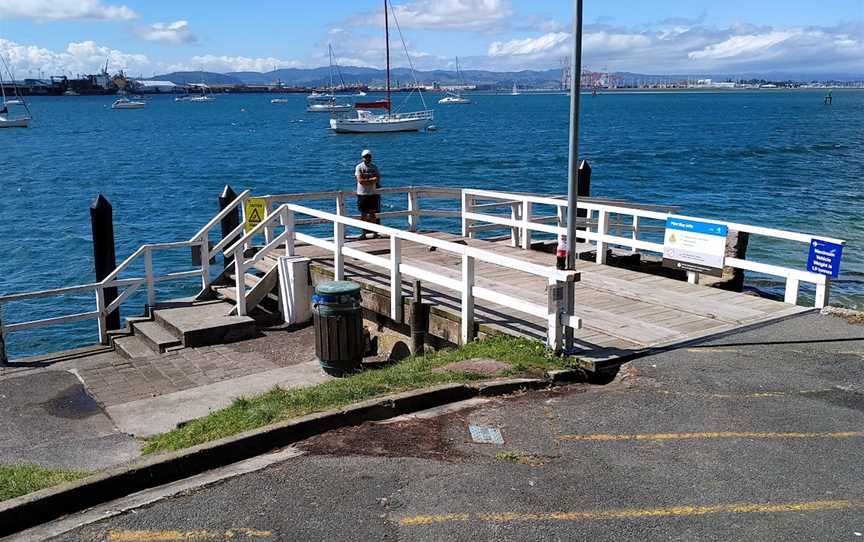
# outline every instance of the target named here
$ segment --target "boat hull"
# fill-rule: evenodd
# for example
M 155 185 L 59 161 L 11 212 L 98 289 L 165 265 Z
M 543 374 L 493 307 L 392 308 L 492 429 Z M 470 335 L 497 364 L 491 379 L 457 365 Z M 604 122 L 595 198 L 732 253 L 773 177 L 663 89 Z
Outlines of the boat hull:
M 30 118 L 10 119 L 5 117 L 0 117 L 0 128 L 26 128 L 29 126 Z
M 307 112 L 314 113 L 325 113 L 344 112 L 348 112 L 352 110 L 354 106 L 348 105 L 311 105 L 307 107 Z
M 385 121 L 368 121 L 356 119 L 331 119 L 330 124 L 333 131 L 337 133 L 386 133 L 409 132 L 420 131 L 426 129 L 431 123 L 431 119 L 396 119 Z
M 438 101 L 439 104 L 444 105 L 462 105 L 469 104 L 472 102 L 468 99 L 462 98 L 445 98 Z
M 112 109 L 117 110 L 126 110 L 143 109 L 147 104 L 140 102 L 131 102 L 129 103 L 116 104 L 112 105 Z

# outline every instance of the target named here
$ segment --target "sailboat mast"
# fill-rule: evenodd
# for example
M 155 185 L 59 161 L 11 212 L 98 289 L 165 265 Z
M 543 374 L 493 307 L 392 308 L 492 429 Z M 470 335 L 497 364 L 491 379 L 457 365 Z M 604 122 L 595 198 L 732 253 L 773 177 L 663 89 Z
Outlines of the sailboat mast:
M 387 0 L 384 0 L 385 22 L 386 61 L 387 81 L 387 105 L 388 113 L 392 113 L 391 88 L 391 74 L 389 38 L 389 21 L 388 4 Z

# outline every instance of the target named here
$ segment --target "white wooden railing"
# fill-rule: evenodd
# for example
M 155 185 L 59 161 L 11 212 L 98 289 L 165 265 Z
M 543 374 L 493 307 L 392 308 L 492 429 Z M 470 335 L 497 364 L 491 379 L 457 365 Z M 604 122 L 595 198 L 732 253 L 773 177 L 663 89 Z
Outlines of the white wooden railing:
M 408 276 L 458 292 L 461 296 L 461 341 L 465 343 L 473 339 L 475 299 L 487 300 L 547 321 L 547 344 L 558 351 L 565 347 L 566 328 L 581 329 L 581 320 L 574 315 L 573 285 L 580 277 L 575 271 L 562 271 L 487 251 L 407 231 L 369 223 L 349 217 L 293 204 L 284 204 L 271 212 L 266 219 L 231 247 L 235 263 L 236 293 L 238 315 L 246 314 L 246 271 L 275 251 L 284 251 L 285 256 L 293 256 L 298 241 L 333 252 L 334 278 L 343 281 L 345 274 L 345 257 L 354 258 L 370 266 L 384 269 L 390 276 L 391 317 L 397 321 L 402 321 L 402 276 Z M 476 261 L 482 261 L 544 278 L 555 293 L 545 306 L 498 291 L 476 285 Z M 458 280 L 402 261 L 402 242 L 415 243 L 461 256 L 461 275 Z M 348 227 L 370 231 L 388 237 L 390 244 L 390 257 L 374 255 L 346 246 L 346 231 Z M 332 225 L 332 238 L 322 238 L 297 231 L 299 215 Z M 266 245 L 249 258 L 245 257 L 246 249 L 259 235 L 266 235 Z
M 98 337 L 101 344 L 108 344 L 107 317 L 143 287 L 147 292 L 147 307 L 154 307 L 157 302 L 156 284 L 200 277 L 203 290 L 209 289 L 211 282 L 209 262 L 216 256 L 223 253 L 226 246 L 243 233 L 243 223 L 211 249 L 209 240 L 211 232 L 221 224 L 222 219 L 242 207 L 250 196 L 250 191 L 241 194 L 188 241 L 143 245 L 101 281 L 78 286 L 10 295 L 0 296 L 0 312 L 7 303 L 58 297 L 85 292 L 92 292 L 95 296 L 95 310 L 86 312 L 38 320 L 7 324 L 0 313 L 0 363 L 8 363 L 8 356 L 5 346 L 8 333 L 91 320 L 98 320 Z M 154 273 L 154 256 L 157 252 L 181 249 L 196 249 L 200 251 L 201 265 L 196 269 L 159 275 Z M 120 279 L 120 275 L 142 258 L 144 266 L 144 276 Z M 118 296 L 110 303 L 106 303 L 105 291 L 112 288 L 118 288 Z
M 512 244 L 527 249 L 531 246 L 533 232 L 541 232 L 557 236 L 566 234 L 566 221 L 567 201 L 557 198 L 481 190 L 462 190 L 462 236 L 474 236 L 478 232 L 506 228 L 511 231 Z M 647 231 L 665 231 L 665 222 L 672 213 L 653 209 L 649 206 L 636 206 L 600 203 L 595 201 L 578 201 L 578 208 L 585 210 L 587 217 L 578 222 L 577 239 L 593 242 L 596 250 L 596 263 L 605 265 L 609 246 L 629 248 L 632 252 L 647 251 L 663 254 L 663 244 L 643 239 L 639 236 Z M 745 259 L 726 257 L 725 266 L 760 273 L 785 279 L 785 303 L 797 304 L 800 282 L 813 283 L 816 288 L 815 307 L 822 308 L 828 305 L 830 292 L 830 282 L 826 275 Z M 809 245 L 815 238 L 843 245 L 845 241 L 831 238 L 744 224 L 692 217 L 683 217 L 704 222 L 725 225 L 728 229 L 777 240 L 795 241 Z M 537 206 L 549 206 L 556 210 L 555 216 L 538 216 L 533 209 Z M 511 217 L 490 214 L 486 211 L 504 207 L 511 209 Z M 699 273 L 688 272 L 688 278 L 691 283 L 699 283 Z M 663 224 L 646 226 L 644 220 L 658 221 Z

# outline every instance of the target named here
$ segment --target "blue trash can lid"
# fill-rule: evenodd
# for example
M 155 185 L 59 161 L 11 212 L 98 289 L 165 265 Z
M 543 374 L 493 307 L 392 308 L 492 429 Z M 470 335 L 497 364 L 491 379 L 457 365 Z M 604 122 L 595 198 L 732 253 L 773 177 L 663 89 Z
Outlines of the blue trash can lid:
M 358 284 L 348 281 L 332 281 L 319 284 L 315 289 L 315 293 L 322 296 L 359 296 L 361 288 Z

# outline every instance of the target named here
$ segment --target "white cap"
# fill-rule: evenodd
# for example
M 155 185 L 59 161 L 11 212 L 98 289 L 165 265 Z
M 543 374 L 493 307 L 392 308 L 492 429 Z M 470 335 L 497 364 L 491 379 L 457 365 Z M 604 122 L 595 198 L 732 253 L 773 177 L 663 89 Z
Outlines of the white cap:
M 371 156 L 372 154 L 372 152 L 370 150 L 366 149 L 367 150 L 363 150 L 361 154 L 361 157 L 364 157 L 368 155 Z

